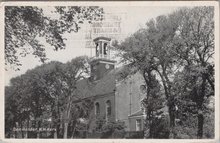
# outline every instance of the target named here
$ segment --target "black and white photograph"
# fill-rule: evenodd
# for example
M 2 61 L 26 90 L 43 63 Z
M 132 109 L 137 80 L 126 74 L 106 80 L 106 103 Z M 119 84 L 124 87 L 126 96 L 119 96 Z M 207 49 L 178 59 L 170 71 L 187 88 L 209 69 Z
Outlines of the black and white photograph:
M 215 53 L 219 50 L 218 35 L 218 17 L 219 7 L 217 2 L 204 3 L 200 2 L 195 3 L 191 2 L 179 3 L 174 4 L 170 2 L 95 2 L 89 2 L 63 2 L 39 3 L 35 2 L 17 3 L 5 3 L 2 8 L 4 21 L 2 20 L 4 37 L 1 37 L 4 47 L 2 46 L 4 58 L 3 69 L 4 75 L 2 104 L 3 112 L 3 138 L 8 139 L 66 139 L 70 140 L 79 139 L 121 139 L 125 140 L 138 139 L 145 141 L 152 139 L 218 139 L 219 124 L 218 103 L 219 84 L 216 85 L 216 81 L 219 76 L 215 69 L 219 66 L 219 56 Z

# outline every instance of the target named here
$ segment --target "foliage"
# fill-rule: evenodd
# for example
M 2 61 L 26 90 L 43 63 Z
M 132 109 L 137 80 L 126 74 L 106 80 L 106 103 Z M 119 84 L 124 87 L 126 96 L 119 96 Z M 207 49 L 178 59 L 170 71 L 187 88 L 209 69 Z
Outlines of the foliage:
M 77 6 L 59 7 L 55 7 L 55 11 L 52 11 L 58 14 L 58 18 L 53 18 L 46 16 L 42 8 L 38 7 L 26 6 L 6 6 L 5 9 L 5 65 L 10 64 L 9 65 L 13 66 L 15 65 L 18 70 L 21 64 L 19 60 L 19 56 L 25 57 L 28 54 L 33 54 L 34 56 L 39 58 L 42 63 L 47 59 L 44 45 L 40 42 L 40 38 L 44 38 L 50 45 L 54 47 L 54 50 L 65 49 L 65 40 L 66 40 L 63 36 L 64 33 L 69 32 L 69 33 L 73 31 L 77 33 L 84 21 L 88 21 L 90 23 L 93 21 L 102 19 L 103 9 L 99 7 L 95 6 Z
M 197 137 L 202 139 L 203 133 L 204 116 L 206 112 L 214 112 L 207 109 L 207 102 L 210 97 L 214 95 L 214 64 L 213 60 L 214 48 L 214 20 L 213 22 L 214 11 L 214 7 L 195 7 L 193 8 L 183 8 L 166 16 L 164 15 L 159 16 L 155 19 L 150 20 L 146 25 L 147 27 L 139 30 L 120 44 L 116 45 L 119 51 L 119 55 L 123 58 L 123 62 L 127 63 L 132 69 L 136 69 L 135 72 L 140 71 L 144 77 L 147 89 L 146 98 L 146 103 L 151 103 L 149 99 L 158 94 L 165 97 L 168 108 L 170 129 L 170 138 L 175 138 L 176 135 L 175 130 L 176 119 L 184 120 L 184 119 L 192 114 L 197 116 Z M 160 90 L 155 90 L 153 84 L 155 79 L 159 81 L 157 84 Z M 148 118 L 145 127 L 148 123 L 152 125 L 151 118 Z M 148 110 L 149 106 L 145 106 L 146 110 Z M 134 73 L 125 73 L 129 75 Z M 147 116 L 149 117 L 150 113 L 148 112 Z
M 214 95 L 214 65 L 212 57 L 214 53 L 214 22 L 213 18 L 214 14 L 214 10 L 213 7 L 197 7 L 191 10 L 185 9 L 179 12 L 182 17 L 181 23 L 185 26 L 180 27 L 180 31 L 179 35 L 175 39 L 175 44 L 179 43 L 176 49 L 177 50 L 182 61 L 184 61 L 184 77 L 181 83 L 183 86 L 187 87 L 186 95 L 184 97 L 194 103 L 196 114 L 198 119 L 197 130 L 197 138 L 203 138 L 203 132 L 204 118 L 207 111 L 207 105 L 206 101 L 209 97 Z
M 190 114 L 183 120 L 182 120 L 178 123 L 177 124 L 175 128 L 176 132 L 176 138 L 181 139 L 192 139 L 197 138 L 197 131 L 194 129 L 197 128 L 197 117 L 195 115 L 191 114 Z M 212 113 L 207 113 L 203 115 L 205 116 L 204 128 L 204 138 L 205 138 L 209 139 L 214 138 L 214 120 L 214 114 Z
M 67 136 L 68 125 L 77 118 L 81 117 L 85 117 L 88 113 L 85 108 L 90 108 L 91 102 L 88 101 L 82 102 L 82 105 L 78 104 L 78 108 L 80 108 L 79 115 L 76 116 L 72 114 L 76 109 L 73 102 L 74 98 L 77 98 L 76 89 L 76 82 L 81 79 L 85 76 L 88 70 L 86 64 L 88 61 L 87 57 L 81 56 L 83 57 L 78 57 L 69 62 L 65 64 L 58 62 L 52 62 L 39 66 L 32 70 L 28 71 L 24 74 L 11 80 L 11 86 L 6 87 L 6 116 L 9 118 L 6 118 L 6 122 L 10 123 L 10 125 L 6 126 L 6 133 L 10 134 L 13 127 L 15 127 L 16 122 L 18 122 L 20 127 L 25 126 L 25 127 L 29 126 L 29 120 L 32 125 L 31 127 L 39 129 L 40 127 L 44 127 L 47 123 L 45 122 L 49 121 L 50 123 L 57 131 L 55 136 L 58 137 Z M 66 125 L 63 133 L 61 126 L 62 124 L 66 124 Z M 40 136 L 37 132 L 35 136 L 39 137 Z M 84 106 L 86 105 L 90 107 Z
M 152 123 L 150 127 L 152 129 L 150 130 L 151 134 L 150 138 L 155 138 L 164 139 L 169 138 L 170 133 L 169 122 L 168 116 L 163 116 L 159 118 L 158 117 L 154 117 Z
M 9 138 L 12 133 L 13 129 L 14 126 L 15 128 L 15 120 L 17 120 L 19 118 L 18 113 L 19 111 L 17 110 L 18 105 L 15 99 L 12 99 L 13 94 L 14 90 L 14 89 L 11 88 L 7 86 L 6 88 L 5 86 L 5 95 L 8 95 L 5 98 L 5 124 L 7 125 L 7 129 L 6 127 L 5 130 L 6 135 L 5 136 Z
M 96 123 L 94 128 L 95 132 L 101 133 L 101 138 L 124 138 L 125 134 L 125 126 L 124 122 L 120 121 L 111 121 L 107 122 L 105 119 L 99 118 L 97 120 L 96 118 Z

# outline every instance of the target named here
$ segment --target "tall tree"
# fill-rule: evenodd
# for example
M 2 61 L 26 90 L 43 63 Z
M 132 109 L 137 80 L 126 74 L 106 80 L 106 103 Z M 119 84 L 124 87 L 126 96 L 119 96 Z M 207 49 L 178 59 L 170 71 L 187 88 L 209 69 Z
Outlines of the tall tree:
M 55 137 L 62 137 L 67 138 L 68 125 L 71 123 L 71 119 L 76 118 L 82 117 L 82 115 L 78 116 L 71 116 L 73 111 L 77 111 L 73 108 L 75 107 L 73 101 L 79 98 L 76 89 L 76 83 L 81 79 L 85 77 L 88 73 L 88 58 L 84 56 L 73 59 L 70 63 L 63 64 L 59 62 L 52 62 L 39 66 L 34 69 L 28 71 L 24 74 L 11 80 L 11 86 L 7 88 L 6 97 L 6 105 L 13 103 L 12 106 L 17 108 L 13 109 L 9 106 L 7 106 L 6 111 L 6 115 L 11 118 L 6 119 L 7 122 L 13 122 L 12 126 L 7 126 L 6 129 L 9 133 L 11 130 L 15 126 L 17 121 L 20 127 L 28 126 L 30 120 L 32 120 L 33 126 L 29 126 L 31 127 L 37 128 L 36 137 L 39 138 L 41 137 L 40 128 L 47 124 L 46 122 L 50 120 L 52 125 L 56 130 L 54 134 Z M 83 108 L 81 108 L 80 112 L 84 112 Z M 62 126 L 64 126 L 64 131 L 62 131 Z M 24 137 L 23 132 L 22 133 L 22 137 Z
M 77 97 L 80 98 L 77 91 L 77 82 L 82 79 L 88 76 L 89 70 L 89 66 L 88 61 L 89 61 L 88 57 L 84 56 L 80 56 L 82 57 L 77 57 L 65 64 L 65 66 L 63 70 L 62 76 L 63 83 L 64 81 L 66 85 L 64 93 L 66 95 L 66 99 L 69 99 L 64 101 L 64 116 L 65 120 L 64 127 L 64 138 L 67 138 L 68 128 L 70 121 L 71 110 L 74 104 L 73 105 L 74 98 L 76 99 Z
M 158 16 L 154 21 L 154 19 L 147 22 L 147 28 L 138 31 L 119 45 L 118 47 L 122 52 L 120 53 L 124 61 L 135 67 L 143 73 L 148 90 L 150 90 L 151 84 L 147 79 L 150 74 L 155 74 L 163 88 L 166 98 L 169 111 L 171 133 L 171 137 L 175 137 L 175 132 L 174 128 L 175 124 L 176 97 L 178 96 L 175 91 L 175 84 L 173 80 L 175 76 L 178 72 L 184 72 L 195 82 L 193 86 L 187 85 L 193 88 L 190 95 L 197 96 L 196 101 L 198 112 L 198 132 L 197 134 L 198 138 L 202 138 L 202 127 L 204 118 L 202 114 L 202 109 L 204 98 L 211 94 L 214 95 L 214 64 L 212 58 L 214 51 L 214 27 L 213 14 L 214 12 L 213 7 L 197 7 L 189 9 L 182 9 L 166 16 Z
M 9 96 L 9 98 L 6 98 L 6 103 L 12 103 L 12 107 L 16 107 L 15 109 L 11 109 L 12 114 L 13 112 L 14 122 L 13 127 L 17 127 L 22 128 L 29 126 L 29 121 L 32 117 L 33 124 L 35 124 L 34 127 L 38 129 L 36 136 L 40 137 L 39 136 L 39 131 L 40 125 L 42 121 L 42 115 L 45 110 L 49 100 L 47 99 L 44 81 L 43 82 L 42 77 L 39 71 L 35 70 L 34 72 L 29 71 L 24 75 L 14 78 L 11 81 L 11 85 L 9 88 L 11 91 L 11 95 L 10 97 L 10 93 L 6 93 L 6 97 Z M 10 111 L 8 113 L 8 109 L 6 107 L 6 114 L 9 113 Z M 22 133 L 22 137 L 24 137 L 23 130 L 20 132 Z
M 84 56 L 80 56 L 82 57 L 77 57 L 65 64 L 64 64 L 57 62 L 52 62 L 48 64 L 43 65 L 39 67 L 40 70 L 43 74 L 42 78 L 46 87 L 44 88 L 42 87 L 47 93 L 49 105 L 51 106 L 52 118 L 53 123 L 55 128 L 56 128 L 56 131 L 54 135 L 55 138 L 61 138 L 59 137 L 67 138 L 68 132 L 68 127 L 71 122 L 71 118 L 77 118 L 77 115 L 76 117 L 71 117 L 71 113 L 74 109 L 74 105 L 73 103 L 74 99 L 75 99 L 79 98 L 77 92 L 76 85 L 78 81 L 85 77 L 88 73 L 88 57 Z M 64 131 L 60 128 L 63 124 L 64 128 Z
M 13 137 L 17 137 L 17 135 L 13 133 L 13 128 L 17 127 L 16 126 L 16 122 L 18 122 L 19 116 L 19 111 L 20 109 L 18 107 L 19 103 L 17 99 L 13 97 L 15 93 L 15 87 L 11 87 L 7 86 L 8 87 L 5 87 L 5 117 L 5 137 L 8 138 Z
M 179 29 L 176 36 L 174 40 L 174 44 L 176 47 L 176 52 L 180 59 L 183 61 L 187 79 L 191 97 L 193 102 L 195 102 L 197 107 L 198 128 L 197 135 L 198 139 L 203 137 L 204 111 L 204 107 L 205 99 L 209 97 L 214 95 L 214 62 L 213 58 L 214 50 L 214 7 L 196 7 L 192 9 L 184 9 L 179 11 L 178 15 L 181 19 L 179 25 Z
M 167 102 L 169 115 L 170 119 L 170 126 L 171 132 L 170 137 L 173 138 L 175 133 L 174 134 L 175 118 L 175 104 L 174 99 L 176 95 L 173 94 L 172 87 L 172 78 L 176 71 L 180 70 L 180 68 L 176 59 L 177 58 L 174 52 L 173 53 L 174 48 L 172 44 L 175 33 L 178 27 L 178 25 L 179 17 L 175 16 L 175 13 L 174 13 L 167 16 L 159 16 L 154 20 L 149 21 L 147 24 L 147 29 L 146 29 L 148 33 L 147 38 L 149 42 L 149 46 L 151 47 L 151 51 L 149 51 L 153 56 L 155 60 L 153 64 L 155 64 L 154 68 L 153 69 L 156 73 L 158 78 L 160 79 L 164 92 Z
M 82 24 L 86 21 L 90 23 L 93 21 L 102 19 L 103 9 L 99 7 L 95 6 L 77 6 L 59 7 L 55 7 L 54 11 L 58 16 L 58 18 L 54 18 L 46 16 L 42 8 L 38 7 L 26 6 L 6 6 L 5 9 L 5 63 L 15 67 L 15 69 L 19 69 L 18 65 L 22 65 L 19 61 L 19 56 L 25 56 L 28 54 L 33 54 L 34 56 L 39 58 L 42 63 L 47 59 L 44 45 L 40 42 L 39 38 L 41 37 L 45 39 L 47 43 L 54 47 L 55 50 L 61 49 L 65 49 L 65 40 L 63 36 L 64 32 L 78 32 Z
M 147 113 L 147 119 L 144 125 L 148 127 L 145 129 L 149 131 L 145 133 L 146 137 L 152 137 L 150 126 L 151 126 L 153 118 L 154 118 L 152 113 L 158 111 L 160 107 L 159 108 L 159 104 L 163 104 L 161 99 L 161 103 L 158 103 L 158 106 L 153 107 L 146 105 L 152 102 L 156 103 L 154 99 L 156 96 L 161 95 L 161 88 L 158 84 L 156 77 L 156 74 L 158 70 L 159 62 L 158 57 L 155 52 L 156 45 L 151 45 L 150 36 L 151 28 L 148 32 L 146 29 L 141 29 L 138 31 L 130 37 L 125 40 L 124 42 L 117 46 L 116 44 L 116 46 L 120 52 L 119 52 L 121 55 L 123 59 L 122 61 L 126 62 L 128 63 L 128 67 L 132 68 L 131 72 L 126 74 L 132 74 L 139 71 L 142 75 L 145 81 L 146 85 L 146 98 L 144 101 Z
M 51 115 L 50 115 L 52 123 L 53 128 L 57 129 L 56 130 L 54 133 L 54 137 L 56 138 L 60 136 L 61 115 L 62 112 L 61 109 L 63 102 L 64 98 L 63 93 L 64 92 L 63 85 L 64 85 L 61 78 L 63 68 L 63 64 L 59 62 L 51 62 L 47 64 L 45 64 L 39 67 L 40 71 L 43 73 L 43 77 L 42 78 L 44 79 L 46 87 L 45 89 L 49 98 L 48 106 L 50 107 L 50 111 Z

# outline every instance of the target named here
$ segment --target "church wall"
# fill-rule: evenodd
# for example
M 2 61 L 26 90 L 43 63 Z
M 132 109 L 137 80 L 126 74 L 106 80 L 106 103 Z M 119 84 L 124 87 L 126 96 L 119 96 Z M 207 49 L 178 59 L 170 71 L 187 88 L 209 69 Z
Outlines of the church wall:
M 97 79 L 100 79 L 106 75 L 107 73 L 113 69 L 114 69 L 114 63 L 113 63 L 110 61 L 104 62 L 100 60 L 101 61 L 97 60 L 96 61 L 91 63 L 91 73 L 92 75 L 90 76 L 95 76 L 97 81 Z
M 124 121 L 126 126 L 127 126 L 127 130 L 129 130 L 129 125 L 128 116 L 140 110 L 141 108 L 141 102 L 140 102 L 144 95 L 140 92 L 140 86 L 144 84 L 144 82 L 142 76 L 138 73 L 129 78 L 119 82 L 116 85 L 115 102 L 116 100 L 116 120 L 120 120 Z
M 97 98 L 94 103 L 95 104 L 97 102 L 99 102 L 100 106 L 100 113 L 99 117 L 106 117 L 106 102 L 109 100 L 111 103 L 111 116 L 109 118 L 111 121 L 115 119 L 115 100 L 114 91 L 113 93 L 105 94 L 107 95 L 97 97 Z
M 143 116 L 136 116 L 138 117 L 133 117 L 129 118 L 129 126 L 130 124 L 129 129 L 131 131 L 137 131 L 136 126 L 136 122 L 138 119 L 141 120 L 140 131 L 143 130 L 144 124 L 144 120 Z
M 104 95 L 96 96 L 94 101 L 94 105 L 98 102 L 100 106 L 100 113 L 99 115 L 95 115 L 95 108 L 91 111 L 90 116 L 94 117 L 93 118 L 92 121 L 90 125 L 90 129 L 93 129 L 95 125 L 96 119 L 105 119 L 106 117 L 106 102 L 109 100 L 111 103 L 111 116 L 108 117 L 109 121 L 115 121 L 115 93 L 113 92 L 111 93 L 109 93 Z

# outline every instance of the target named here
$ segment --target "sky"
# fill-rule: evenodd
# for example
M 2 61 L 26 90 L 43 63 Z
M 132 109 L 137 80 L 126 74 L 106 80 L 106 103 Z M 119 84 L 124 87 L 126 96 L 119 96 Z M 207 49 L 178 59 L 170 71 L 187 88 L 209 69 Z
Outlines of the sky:
M 178 9 L 178 7 L 153 7 L 145 6 L 141 7 L 141 6 L 136 7 L 132 6 L 126 7 L 119 6 L 121 7 L 112 7 L 108 6 L 110 7 L 103 7 L 105 13 L 110 13 L 116 15 L 123 13 L 123 17 L 121 23 L 121 39 L 119 40 L 122 40 L 138 30 L 138 29 L 146 27 L 145 26 L 146 22 L 153 18 L 155 18 L 160 15 L 166 15 Z M 84 24 L 78 33 L 74 33 L 74 32 L 66 34 L 63 36 L 68 40 L 64 41 L 66 42 L 66 47 L 64 50 L 54 51 L 52 47 L 48 44 L 46 43 L 44 39 L 40 39 L 41 41 L 45 46 L 47 58 L 50 59 L 46 62 L 55 61 L 59 61 L 63 63 L 65 63 L 70 60 L 77 56 L 87 55 L 88 57 L 94 56 L 94 48 L 86 48 L 86 42 L 85 35 L 88 31 L 90 25 Z M 40 59 L 36 58 L 32 55 L 28 55 L 25 57 L 20 59 L 22 66 L 20 67 L 20 71 L 16 71 L 12 69 L 9 67 L 5 73 L 5 85 L 9 85 L 10 81 L 10 79 L 19 75 L 24 74 L 27 70 L 35 68 L 37 66 L 43 64 L 38 60 Z M 56 15 L 55 14 L 51 14 L 50 11 L 53 10 L 53 7 L 42 7 L 44 11 L 46 16 L 56 17 Z

